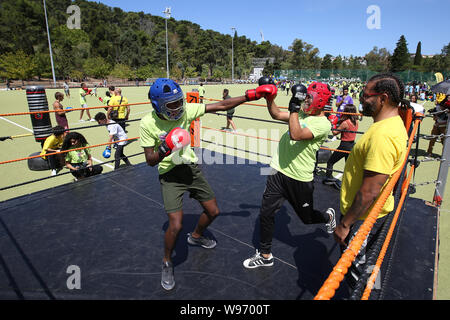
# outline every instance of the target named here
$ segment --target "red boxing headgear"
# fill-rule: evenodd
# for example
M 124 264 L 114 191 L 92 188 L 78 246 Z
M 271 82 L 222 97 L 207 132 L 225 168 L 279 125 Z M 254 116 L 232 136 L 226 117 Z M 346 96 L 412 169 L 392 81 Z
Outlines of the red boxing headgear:
M 307 91 L 307 97 L 303 109 L 304 112 L 308 114 L 315 114 L 318 110 L 322 110 L 328 102 L 331 96 L 331 93 L 328 85 L 323 83 L 317 82 L 313 82 L 308 86 Z

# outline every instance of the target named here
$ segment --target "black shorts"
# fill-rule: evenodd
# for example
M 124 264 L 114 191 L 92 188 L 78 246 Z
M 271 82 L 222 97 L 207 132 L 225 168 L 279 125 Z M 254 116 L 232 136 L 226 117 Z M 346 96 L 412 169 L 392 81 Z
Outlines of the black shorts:
M 303 223 L 308 224 L 324 223 L 328 222 L 329 217 L 328 215 L 314 209 L 313 201 L 314 181 L 304 182 L 293 179 L 277 171 L 274 175 L 269 175 L 266 184 L 266 188 L 263 195 L 263 199 L 261 209 L 261 214 L 266 215 L 271 215 L 281 208 L 282 204 L 286 200 L 290 203 L 296 213 Z
M 183 196 L 186 191 L 189 191 L 190 197 L 195 199 L 200 202 L 203 202 L 211 200 L 215 198 L 215 194 L 201 171 L 196 164 L 185 164 L 176 166 L 168 172 L 159 176 L 164 204 L 165 209 L 168 214 L 182 210 L 182 204 Z
M 101 174 L 103 170 L 103 167 L 99 165 L 94 165 L 91 167 L 87 167 L 87 163 L 72 163 L 70 164 L 78 170 L 70 170 L 70 171 L 75 178 L 84 178 L 92 176 L 99 174 Z
M 260 212 L 260 251 L 266 255 L 271 252 L 272 241 L 275 223 L 275 214 L 281 207 L 286 199 L 289 202 L 302 222 L 306 224 L 312 224 L 327 223 L 329 219 L 329 215 L 318 210 L 314 210 L 313 201 L 314 181 L 306 182 L 302 182 L 291 178 L 277 171 L 274 175 L 268 176 L 266 187 L 263 196 Z

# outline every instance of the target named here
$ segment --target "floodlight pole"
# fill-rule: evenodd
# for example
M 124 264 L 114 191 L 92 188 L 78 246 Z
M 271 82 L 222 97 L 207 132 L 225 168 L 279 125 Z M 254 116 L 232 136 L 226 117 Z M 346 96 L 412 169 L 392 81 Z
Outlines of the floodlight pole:
M 46 8 L 46 4 L 45 0 L 43 0 L 44 10 L 46 23 L 46 27 L 48 38 L 49 48 L 51 63 L 52 72 L 53 80 L 54 87 L 56 87 L 56 79 L 55 74 L 53 57 L 52 50 L 50 35 L 49 30 L 47 14 Z
M 232 32 L 233 30 L 232 39 L 232 83 L 234 83 L 234 36 L 236 29 L 235 27 L 231 27 Z
M 167 21 L 171 16 L 171 7 L 166 7 L 165 11 L 163 11 L 166 17 L 165 25 L 166 31 L 166 58 L 167 74 L 167 78 L 170 78 L 169 67 L 169 58 L 168 39 L 168 30 Z

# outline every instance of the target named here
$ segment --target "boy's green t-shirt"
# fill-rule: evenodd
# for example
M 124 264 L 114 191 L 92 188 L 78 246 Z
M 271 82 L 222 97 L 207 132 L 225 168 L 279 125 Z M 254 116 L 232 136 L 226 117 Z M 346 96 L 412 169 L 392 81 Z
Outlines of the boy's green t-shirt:
M 86 92 L 84 89 L 80 88 L 79 90 L 80 100 L 80 104 L 82 105 L 87 104 L 86 96 L 84 96 L 82 95 L 87 93 Z
M 309 116 L 302 112 L 299 112 L 299 121 L 302 128 L 308 128 L 312 133 L 314 137 L 312 140 L 303 140 L 297 141 L 291 140 L 289 131 L 284 134 L 280 140 L 278 148 L 273 157 L 270 166 L 276 170 L 293 179 L 304 182 L 309 182 L 313 180 L 313 176 L 316 160 L 316 153 L 324 142 L 331 130 L 331 123 L 325 116 Z
M 203 116 L 205 113 L 205 104 L 200 104 L 186 103 L 185 107 L 185 111 L 182 117 L 176 121 L 163 120 L 158 117 L 155 111 L 153 111 L 142 118 L 140 125 L 140 141 L 141 147 L 153 147 L 156 151 L 161 143 L 160 137 L 165 135 L 173 129 L 179 127 L 188 131 L 189 131 L 191 123 L 197 118 Z M 169 171 L 178 164 L 196 163 L 198 162 L 198 158 L 190 146 L 188 146 L 183 149 L 176 152 L 166 157 L 159 163 L 158 168 L 159 173 L 163 174 Z

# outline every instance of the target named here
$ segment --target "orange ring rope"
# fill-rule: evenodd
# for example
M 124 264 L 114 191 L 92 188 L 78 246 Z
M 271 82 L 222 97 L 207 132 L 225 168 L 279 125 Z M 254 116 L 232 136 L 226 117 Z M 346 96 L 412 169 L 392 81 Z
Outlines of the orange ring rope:
M 80 110 L 87 110 L 105 108 L 113 107 L 128 106 L 142 105 L 146 104 L 150 104 L 150 102 L 146 102 L 144 103 L 138 103 L 118 105 L 105 106 L 101 106 L 84 108 L 76 108 L 60 110 L 50 110 L 40 111 L 26 112 L 16 113 L 4 114 L 0 114 L 0 117 L 11 116 L 28 115 L 39 114 L 50 113 L 54 113 L 63 111 L 68 112 Z
M 401 167 L 397 172 L 395 172 L 382 192 L 378 199 L 373 206 L 369 214 L 348 246 L 346 251 L 342 255 L 330 274 L 313 300 L 328 300 L 332 298 L 352 263 L 357 255 L 369 233 L 375 223 L 379 213 L 387 200 L 395 185 L 400 177 L 401 173 L 407 162 L 413 141 L 418 125 L 421 121 L 421 119 L 416 119 L 414 125 L 414 127 L 408 142 L 408 146 L 405 158 Z
M 381 250 L 380 252 L 374 268 L 368 280 L 368 282 L 363 294 L 361 300 L 368 300 L 369 297 L 375 283 L 378 274 L 381 269 L 382 264 L 393 234 L 395 228 L 398 220 L 399 215 L 403 207 L 403 204 L 406 198 L 407 192 L 412 175 L 415 166 L 412 165 L 409 172 L 407 179 L 402 187 L 402 192 L 397 209 L 394 216 L 389 230 L 387 234 Z
M 143 102 L 141 103 L 137 103 L 117 105 L 105 106 L 100 106 L 84 108 L 78 108 L 64 109 L 63 111 L 69 112 L 74 111 L 88 110 L 95 109 L 114 107 L 125 106 L 131 106 L 140 105 L 151 104 L 151 102 Z M 62 110 L 47 110 L 43 111 L 24 112 L 18 113 L 0 114 L 0 117 L 10 116 L 29 115 L 37 114 L 50 113 L 60 112 Z M 347 115 L 351 115 L 362 116 L 362 114 L 356 113 L 351 113 L 332 111 L 325 111 L 325 113 L 330 113 Z M 247 102 L 242 104 L 263 107 L 268 107 L 265 105 L 261 104 L 249 103 Z M 215 101 L 223 101 L 218 99 L 207 98 L 203 98 L 204 100 Z M 288 109 L 288 107 L 279 106 L 280 109 Z
M 231 132 L 219 129 L 202 126 L 203 129 L 205 129 L 222 132 L 235 135 L 244 136 L 257 139 L 270 141 L 275 142 L 279 142 L 279 140 L 275 140 L 273 139 L 260 137 L 246 134 L 243 133 Z M 320 149 L 333 151 L 345 153 L 350 153 L 350 151 L 335 149 L 325 147 L 321 147 Z
M 121 142 L 129 141 L 133 140 L 137 140 L 140 138 L 138 137 L 134 138 L 132 138 L 110 142 L 95 145 L 86 147 L 82 147 L 63 151 L 45 154 L 46 155 L 39 155 L 33 156 L 17 159 L 0 162 L 0 165 L 16 162 L 32 159 L 37 158 L 44 156 L 63 154 L 72 151 L 77 151 L 86 149 L 99 147 L 102 146 L 109 145 Z
M 244 136 L 257 139 L 270 141 L 275 142 L 279 142 L 279 140 L 277 140 L 250 135 L 242 133 L 231 132 L 219 129 L 203 126 L 202 127 L 202 128 L 210 130 L 222 132 L 235 135 Z M 37 155 L 35 156 L 27 157 L 0 162 L 0 165 L 16 162 L 23 161 L 35 158 L 41 157 L 41 155 Z M 88 148 L 93 148 L 106 145 L 109 144 L 113 144 L 113 143 L 126 141 L 140 139 L 138 138 L 131 138 L 129 139 L 117 141 L 110 143 L 101 144 L 88 147 L 75 149 L 70 149 L 73 150 L 82 150 Z M 350 151 L 346 151 L 337 149 L 322 147 L 320 149 L 333 151 L 338 152 L 346 153 L 350 153 Z M 53 153 L 50 155 L 52 155 L 69 152 L 67 151 L 63 151 L 59 152 Z M 25 136 L 30 136 L 34 134 L 28 134 L 26 135 L 22 135 Z M 100 107 L 93 107 L 96 108 L 102 108 Z
M 231 132 L 219 129 L 207 127 L 206 126 L 202 126 L 203 129 L 205 129 L 222 132 L 235 135 L 244 136 L 253 138 L 257 139 L 270 141 L 275 142 L 279 142 L 279 140 L 275 140 L 273 139 L 260 137 L 246 134 L 243 133 Z
M 362 114 L 358 113 L 339 112 L 335 111 L 325 111 L 325 113 L 330 113 L 337 114 L 348 115 L 363 116 Z M 246 102 L 242 104 L 245 105 L 247 105 L 263 107 L 267 107 L 266 105 L 260 104 L 250 103 Z M 221 101 L 223 100 L 217 99 L 207 98 L 203 98 L 204 100 L 215 101 Z M 279 106 L 280 109 L 288 109 L 288 107 Z
M 320 147 L 320 149 L 324 150 L 328 150 L 332 151 L 345 153 L 350 154 L 350 151 L 336 149 L 325 147 Z

